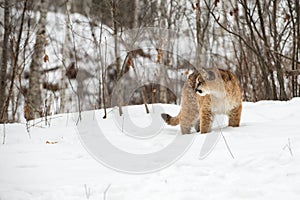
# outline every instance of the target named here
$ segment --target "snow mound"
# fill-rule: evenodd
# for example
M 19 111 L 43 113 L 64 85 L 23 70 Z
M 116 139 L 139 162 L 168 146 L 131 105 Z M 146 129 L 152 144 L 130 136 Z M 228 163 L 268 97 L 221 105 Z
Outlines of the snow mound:
M 75 123 L 76 119 L 72 113 L 52 116 L 50 128 L 41 123 L 31 128 L 28 134 L 24 124 L 9 124 L 0 126 L 0 137 L 2 142 L 5 134 L 5 144 L 0 145 L 0 200 L 29 199 L 70 199 L 74 200 L 93 199 L 168 199 L 176 200 L 183 199 L 286 199 L 300 199 L 300 171 L 300 122 L 300 98 L 295 98 L 288 102 L 271 101 L 263 101 L 255 103 L 243 102 L 243 109 L 241 126 L 237 128 L 226 127 L 221 129 L 223 137 L 219 139 L 212 152 L 204 159 L 199 159 L 200 150 L 208 135 L 192 134 L 195 138 L 194 142 L 181 158 L 169 167 L 154 173 L 139 175 L 133 175 L 117 172 L 100 164 L 91 156 L 81 144 Z M 141 141 L 128 138 L 121 130 L 114 127 L 112 110 L 108 110 L 108 119 L 102 119 L 103 110 L 94 112 L 100 126 L 115 145 L 130 152 L 140 152 L 142 148 L 148 150 L 142 153 L 157 151 L 167 145 L 178 133 L 180 127 L 163 126 L 159 134 L 148 140 Z M 141 128 L 152 122 L 147 117 L 143 106 L 132 106 L 129 111 Z M 165 111 L 175 116 L 180 108 L 179 106 L 158 104 Z M 229 153 L 225 139 L 234 157 Z M 212 134 L 221 130 L 215 127 Z M 151 111 L 155 106 L 149 105 Z

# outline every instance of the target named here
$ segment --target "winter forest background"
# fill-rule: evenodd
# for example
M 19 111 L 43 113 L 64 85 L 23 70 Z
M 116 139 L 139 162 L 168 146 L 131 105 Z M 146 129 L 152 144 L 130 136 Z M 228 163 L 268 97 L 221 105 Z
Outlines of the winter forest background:
M 55 0 L 51 1 L 41 0 L 36 1 L 30 0 L 1 0 L 0 5 L 0 56 L 1 60 L 0 81 L 0 123 L 21 121 L 23 117 L 28 120 L 57 113 L 75 112 L 79 109 L 98 109 L 113 106 L 113 91 L 124 74 L 128 73 L 130 78 L 135 80 L 143 74 L 158 81 L 144 85 L 131 94 L 129 104 L 168 103 L 180 103 L 180 86 L 185 79 L 187 70 L 194 70 L 189 61 L 160 48 L 160 37 L 156 35 L 147 35 L 153 44 L 153 48 L 145 48 L 145 43 L 130 51 L 122 52 L 123 44 L 118 38 L 128 30 L 139 30 L 149 26 L 181 32 L 182 41 L 191 37 L 198 46 L 197 53 L 201 54 L 200 65 L 228 69 L 236 73 L 242 88 L 244 101 L 275 100 L 286 100 L 299 96 L 300 92 L 300 2 L 296 0 L 193 0 L 88 0 Z M 170 47 L 172 52 L 177 52 L 181 48 L 189 50 L 187 41 L 178 46 Z M 122 106 L 125 102 L 118 102 L 117 105 Z M 119 96 L 125 95 L 119 92 Z

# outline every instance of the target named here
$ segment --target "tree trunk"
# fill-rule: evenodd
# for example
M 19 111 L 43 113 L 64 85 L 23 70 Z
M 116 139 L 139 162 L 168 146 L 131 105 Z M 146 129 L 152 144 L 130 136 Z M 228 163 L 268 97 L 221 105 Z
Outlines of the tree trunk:
M 66 0 L 65 5 L 67 14 L 65 18 L 66 20 L 65 35 L 63 47 L 62 54 L 62 60 L 63 66 L 61 70 L 61 80 L 60 105 L 60 113 L 63 113 L 65 110 L 65 96 L 66 82 L 65 78 L 66 70 L 66 61 L 67 49 L 70 39 L 69 28 L 70 24 L 70 20 L 69 15 L 71 8 L 70 0 Z
M 9 40 L 10 30 L 10 26 L 9 17 L 10 13 L 9 6 L 9 0 L 5 0 L 4 5 L 4 36 L 3 43 L 1 67 L 0 74 L 0 119 L 0 123 L 5 122 L 6 119 L 7 121 L 7 117 L 8 113 L 6 113 L 6 109 L 4 109 L 4 105 L 7 97 L 6 87 L 7 79 L 7 71 L 8 51 Z
M 41 81 L 41 76 L 43 60 L 43 56 L 45 52 L 46 34 L 46 29 L 47 5 L 47 1 L 45 0 L 41 0 L 40 3 L 40 18 L 38 23 L 38 27 L 36 35 L 36 40 L 32 57 L 32 60 L 30 66 L 30 70 L 29 85 L 27 98 L 26 103 L 28 107 L 29 111 L 28 115 L 27 116 L 27 120 L 30 120 L 39 117 L 41 117 L 42 110 Z
M 165 63 L 164 60 L 168 61 L 168 56 L 169 52 L 165 51 L 164 53 L 162 49 L 161 49 L 157 52 L 161 54 L 161 55 L 157 56 L 161 58 L 162 59 L 158 59 L 158 64 L 162 65 L 158 67 L 161 69 L 159 70 L 160 74 L 159 73 L 160 81 L 160 88 L 159 95 L 160 93 L 159 99 L 160 97 L 160 103 L 167 103 L 167 90 L 166 86 L 167 84 L 166 80 L 167 74 L 166 68 L 168 63 Z M 160 5 L 160 10 L 159 23 L 161 28 L 166 28 L 167 22 L 168 21 L 169 22 L 167 14 L 167 5 L 166 1 L 161 0 Z M 168 45 L 167 50 L 171 51 L 168 49 L 170 46 L 170 44 L 166 44 Z M 160 48 L 161 48 L 163 44 L 159 44 Z M 168 24 L 168 28 L 170 28 L 170 24 Z M 172 7 L 172 2 L 171 0 L 171 6 L 169 7 Z M 168 35 L 169 38 L 169 33 L 167 33 Z M 158 39 L 161 40 L 161 38 Z
M 294 27 L 294 29 L 298 29 L 296 31 L 295 37 L 297 38 L 296 50 L 295 55 L 296 55 L 295 60 L 298 61 L 300 57 L 300 49 L 299 51 L 300 47 L 300 5 L 299 1 L 295 1 L 296 19 L 296 23 L 294 23 L 298 26 Z M 295 78 L 295 89 L 294 87 L 295 92 L 294 95 L 296 96 L 300 96 L 300 88 L 298 84 L 297 85 L 297 81 Z M 299 66 L 300 65 L 296 65 L 295 69 L 300 69 Z
M 201 53 L 201 50 L 203 42 L 202 40 L 201 31 L 201 23 L 200 6 L 200 0 L 197 0 L 196 4 L 195 8 L 196 6 L 196 43 L 197 41 L 196 48 L 196 64 L 197 66 L 201 66 L 200 62 L 201 56 L 200 57 Z
M 119 44 L 118 31 L 119 25 L 117 19 L 117 15 L 118 1 L 116 0 L 111 0 L 111 14 L 113 27 L 114 35 L 114 47 L 115 61 L 116 67 L 117 77 L 115 77 L 115 86 L 118 92 L 118 101 L 119 114 L 120 116 L 123 114 L 122 107 L 124 103 L 123 100 L 123 94 L 124 94 L 120 84 L 118 84 L 118 82 L 120 79 L 122 75 L 121 73 L 119 51 Z
M 137 0 L 134 0 L 134 17 L 133 28 L 138 28 L 139 26 L 139 2 L 141 1 Z
M 281 60 L 280 56 L 276 53 L 273 56 L 275 60 L 275 65 L 277 73 L 277 79 L 279 83 L 279 99 L 282 100 L 287 100 L 287 95 L 285 91 L 284 84 L 283 72 L 281 68 L 282 63 Z M 274 0 L 273 3 L 273 32 L 274 44 L 274 48 L 275 52 L 278 52 L 278 47 L 279 43 L 278 39 L 277 22 L 277 0 Z

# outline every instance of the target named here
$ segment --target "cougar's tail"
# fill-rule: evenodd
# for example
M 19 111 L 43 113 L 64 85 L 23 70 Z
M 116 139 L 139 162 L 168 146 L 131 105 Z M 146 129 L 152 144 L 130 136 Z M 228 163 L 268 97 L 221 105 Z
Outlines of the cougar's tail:
M 179 119 L 180 113 L 175 117 L 170 116 L 169 114 L 163 113 L 162 112 L 161 116 L 166 123 L 170 125 L 175 126 L 179 124 Z

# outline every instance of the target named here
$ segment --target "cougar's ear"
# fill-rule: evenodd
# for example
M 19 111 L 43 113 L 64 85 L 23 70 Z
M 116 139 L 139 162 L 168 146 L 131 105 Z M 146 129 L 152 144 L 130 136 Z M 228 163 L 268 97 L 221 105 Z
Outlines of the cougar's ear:
M 199 74 L 196 78 L 195 83 L 203 82 L 203 79 L 201 75 Z
M 198 74 L 196 71 L 188 75 L 187 80 L 188 84 L 192 87 L 194 87 L 196 82 L 196 79 L 198 75 Z
M 209 70 L 207 71 L 208 79 L 209 80 L 214 80 L 216 77 L 215 73 L 213 71 Z

